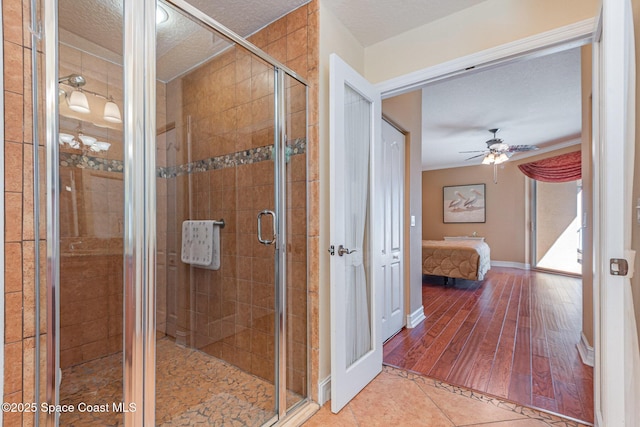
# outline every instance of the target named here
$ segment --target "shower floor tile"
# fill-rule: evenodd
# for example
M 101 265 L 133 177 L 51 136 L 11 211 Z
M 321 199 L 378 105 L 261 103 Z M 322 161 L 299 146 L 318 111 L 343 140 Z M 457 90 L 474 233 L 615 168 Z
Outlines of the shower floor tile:
M 178 346 L 170 339 L 163 339 L 157 342 L 156 383 L 156 424 L 162 426 L 193 425 L 260 426 L 274 415 L 274 385 L 264 380 L 249 374 L 232 365 L 197 350 Z M 61 404 L 72 404 L 76 409 L 81 402 L 93 405 L 107 405 L 108 412 L 75 412 L 61 414 L 60 421 L 61 426 L 123 426 L 123 414 L 115 411 L 112 405 L 122 402 L 122 354 L 115 354 L 63 370 L 60 394 Z M 289 393 L 287 397 L 288 404 L 301 400 L 300 396 Z

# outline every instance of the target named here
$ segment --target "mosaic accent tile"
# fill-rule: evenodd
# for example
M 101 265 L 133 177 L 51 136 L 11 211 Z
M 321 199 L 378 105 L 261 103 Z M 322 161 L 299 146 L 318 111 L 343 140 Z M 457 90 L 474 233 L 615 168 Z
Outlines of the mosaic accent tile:
M 78 168 L 114 172 L 123 172 L 124 168 L 124 164 L 122 160 L 107 159 L 90 156 L 61 152 L 59 156 L 60 158 L 60 166 L 67 167 L 74 167 Z
M 389 366 L 383 365 L 383 371 L 390 374 L 413 381 L 420 384 L 432 387 L 471 399 L 489 404 L 499 408 L 508 410 L 531 419 L 540 421 L 551 427 L 588 427 L 592 424 L 586 424 L 573 420 L 561 417 L 556 415 L 490 396 L 462 387 L 452 385 L 442 381 L 423 376 L 419 374 Z
M 203 172 L 237 166 L 256 163 L 273 159 L 273 145 L 260 147 L 192 162 L 182 165 L 158 168 L 157 177 L 162 178 L 172 178 L 197 172 Z M 287 156 L 306 153 L 306 139 L 300 138 L 287 143 Z
M 178 176 L 199 172 L 203 172 L 271 160 L 273 159 L 273 145 L 269 145 L 210 158 L 175 166 L 157 168 L 156 174 L 157 178 L 174 178 Z M 122 173 L 124 169 L 124 164 L 122 160 L 106 159 L 90 156 L 60 152 L 60 166 Z M 306 153 L 306 138 L 300 138 L 287 142 L 287 156 Z
M 236 367 L 200 351 L 176 345 L 171 339 L 157 340 L 156 381 L 156 425 L 165 426 L 191 425 L 228 426 L 261 426 L 275 414 L 275 388 L 273 384 L 243 371 Z M 118 353 L 63 370 L 60 394 L 60 403 L 77 405 L 81 402 L 92 404 L 110 404 L 122 401 L 122 354 Z M 123 426 L 123 414 L 112 411 L 106 412 L 77 412 L 60 414 L 61 425 L 92 426 Z M 287 402 L 298 402 L 301 397 L 288 392 Z

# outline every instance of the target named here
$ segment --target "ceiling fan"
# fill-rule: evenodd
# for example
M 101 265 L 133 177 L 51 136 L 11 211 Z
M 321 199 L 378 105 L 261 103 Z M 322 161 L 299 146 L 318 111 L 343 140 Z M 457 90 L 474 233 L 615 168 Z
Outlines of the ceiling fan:
M 501 139 L 496 137 L 496 134 L 501 130 L 498 128 L 488 129 L 493 134 L 493 138 L 486 141 L 487 149 L 483 150 L 467 151 L 459 152 L 462 153 L 482 153 L 465 159 L 468 160 L 484 156 L 482 163 L 485 164 L 499 164 L 507 160 L 516 152 L 521 152 L 538 150 L 538 147 L 534 145 L 511 145 L 507 144 Z

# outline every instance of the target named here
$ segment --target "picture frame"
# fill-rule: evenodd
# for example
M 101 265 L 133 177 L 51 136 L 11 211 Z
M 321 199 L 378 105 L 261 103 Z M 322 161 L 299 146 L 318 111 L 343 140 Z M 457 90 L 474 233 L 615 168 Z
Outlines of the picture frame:
M 484 184 L 473 184 L 453 186 L 443 186 L 443 223 L 486 223 L 486 185 Z

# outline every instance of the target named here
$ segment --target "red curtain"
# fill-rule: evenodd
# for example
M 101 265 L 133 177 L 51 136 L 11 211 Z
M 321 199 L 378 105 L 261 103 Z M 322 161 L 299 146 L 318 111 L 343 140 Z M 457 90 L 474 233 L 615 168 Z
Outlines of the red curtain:
M 577 180 L 581 178 L 581 152 L 577 151 L 529 163 L 518 165 L 519 169 L 527 176 L 533 179 L 540 181 L 557 183 Z

